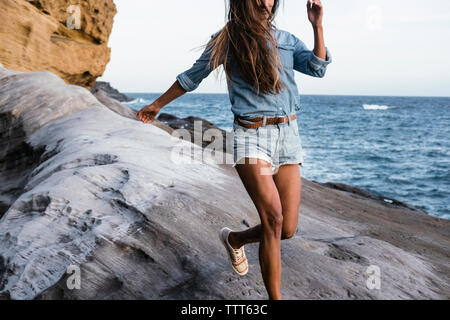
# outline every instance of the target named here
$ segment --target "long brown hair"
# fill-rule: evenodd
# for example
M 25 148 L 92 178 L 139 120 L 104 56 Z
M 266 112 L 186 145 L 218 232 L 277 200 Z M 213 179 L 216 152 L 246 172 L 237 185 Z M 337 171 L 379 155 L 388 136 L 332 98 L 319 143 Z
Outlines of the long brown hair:
M 270 13 L 262 0 L 229 0 L 229 6 L 226 25 L 206 44 L 211 51 L 211 58 L 207 67 L 215 69 L 222 63 L 228 82 L 232 79 L 229 66 L 236 64 L 236 68 L 241 74 L 243 78 L 247 83 L 251 84 L 258 94 L 279 93 L 285 86 L 280 79 L 278 71 L 278 67 L 281 63 L 278 55 L 276 39 L 272 36 L 271 31 L 276 27 L 272 24 L 279 6 L 280 0 L 274 0 L 274 4 Z M 269 14 L 266 25 L 263 25 L 263 16 L 267 10 Z M 270 43 L 268 47 L 268 39 Z

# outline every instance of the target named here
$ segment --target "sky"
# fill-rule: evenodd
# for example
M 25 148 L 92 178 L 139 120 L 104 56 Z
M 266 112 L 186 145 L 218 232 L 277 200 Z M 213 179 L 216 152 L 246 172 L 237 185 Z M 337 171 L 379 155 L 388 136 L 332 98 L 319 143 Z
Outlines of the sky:
M 323 22 L 325 43 L 331 54 L 333 61 L 329 65 L 324 78 L 316 78 L 296 72 L 296 80 L 300 94 L 415 96 L 450 96 L 450 0 L 423 1 L 417 0 L 399 0 L 395 1 L 379 0 L 322 0 L 324 11 Z M 118 10 L 108 44 L 111 49 L 111 59 L 103 76 L 97 79 L 110 82 L 112 86 L 123 92 L 165 92 L 175 81 L 178 74 L 190 68 L 202 52 L 201 45 L 205 44 L 213 33 L 221 29 L 226 23 L 225 3 L 229 0 L 168 0 L 164 1 L 150 0 L 114 0 Z M 275 21 L 276 26 L 297 36 L 313 51 L 314 45 L 313 31 L 306 12 L 306 0 L 282 0 Z M 219 67 L 220 74 L 217 80 L 214 70 L 193 93 L 228 93 L 223 68 Z

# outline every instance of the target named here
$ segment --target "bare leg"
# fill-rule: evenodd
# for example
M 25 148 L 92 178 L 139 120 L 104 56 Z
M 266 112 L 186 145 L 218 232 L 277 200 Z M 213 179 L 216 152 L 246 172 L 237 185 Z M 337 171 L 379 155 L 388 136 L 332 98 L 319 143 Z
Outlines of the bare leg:
M 281 240 L 292 238 L 296 231 L 298 222 L 298 215 L 301 198 L 301 185 L 300 168 L 297 164 L 280 166 L 278 172 L 273 177 L 275 183 L 279 194 L 282 206 L 283 223 Z M 244 231 L 230 232 L 229 237 L 229 242 L 232 247 L 237 248 L 249 243 L 259 242 L 261 238 L 261 224 L 259 224 Z
M 280 290 L 281 286 L 281 242 L 283 223 L 283 216 L 281 200 L 277 187 L 276 182 L 281 183 L 285 186 L 282 191 L 289 187 L 285 182 L 289 170 L 283 169 L 284 174 L 277 173 L 278 177 L 268 174 L 261 174 L 261 172 L 266 172 L 270 164 L 258 158 L 250 163 L 247 157 L 245 163 L 236 165 L 236 169 L 249 195 L 256 207 L 262 223 L 248 231 L 248 239 L 254 239 L 259 240 L 259 258 L 261 270 L 264 282 L 270 299 L 281 299 L 281 294 Z

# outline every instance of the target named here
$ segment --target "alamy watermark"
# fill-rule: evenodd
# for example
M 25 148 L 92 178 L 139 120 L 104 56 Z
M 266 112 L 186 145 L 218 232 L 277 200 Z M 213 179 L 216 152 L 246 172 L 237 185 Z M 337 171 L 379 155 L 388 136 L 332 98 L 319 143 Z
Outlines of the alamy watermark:
M 77 29 L 81 29 L 81 10 L 79 6 L 77 5 L 71 5 L 67 8 L 66 12 L 70 14 L 72 14 L 67 18 L 66 23 L 67 28 L 72 29 L 70 30 Z
M 375 265 L 370 265 L 366 270 L 366 272 L 369 276 L 366 281 L 366 285 L 368 289 L 372 290 L 375 289 L 380 290 L 381 288 L 381 270 L 379 266 Z
M 376 5 L 372 5 L 367 8 L 366 18 L 366 22 L 367 28 L 371 31 L 376 31 L 381 29 L 382 28 L 383 18 L 382 11 L 380 7 Z
M 71 275 L 67 278 L 66 284 L 68 289 L 71 290 L 75 290 L 73 289 L 80 290 L 81 288 L 81 271 L 79 266 L 75 265 L 69 265 L 67 269 L 66 273 Z

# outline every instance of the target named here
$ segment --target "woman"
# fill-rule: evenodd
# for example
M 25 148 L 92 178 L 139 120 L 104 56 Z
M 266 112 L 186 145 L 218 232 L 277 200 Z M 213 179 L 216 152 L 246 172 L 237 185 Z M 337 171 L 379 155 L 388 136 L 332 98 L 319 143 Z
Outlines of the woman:
M 151 122 L 163 107 L 186 92 L 195 90 L 203 79 L 222 64 L 226 73 L 231 109 L 235 117 L 233 125 L 234 139 L 234 167 L 254 204 L 261 219 L 261 224 L 243 231 L 232 231 L 226 227 L 219 231 L 221 241 L 227 250 L 233 268 L 239 275 L 245 275 L 248 270 L 248 264 L 243 245 L 254 242 L 259 242 L 259 258 L 263 279 L 270 299 L 281 299 L 281 259 L 280 240 L 290 238 L 296 233 L 301 191 L 300 167 L 303 161 L 302 148 L 296 120 L 296 112 L 300 109 L 298 89 L 294 79 L 294 70 L 315 77 L 323 77 L 332 57 L 324 44 L 322 21 L 323 9 L 320 0 L 307 0 L 307 14 L 313 28 L 315 43 L 314 50 L 310 51 L 301 40 L 289 32 L 277 29 L 272 23 L 279 6 L 279 0 L 230 0 L 227 23 L 224 28 L 212 35 L 203 53 L 190 69 L 178 75 L 177 80 L 170 89 L 150 105 L 143 108 L 138 112 L 139 119 L 145 123 Z

